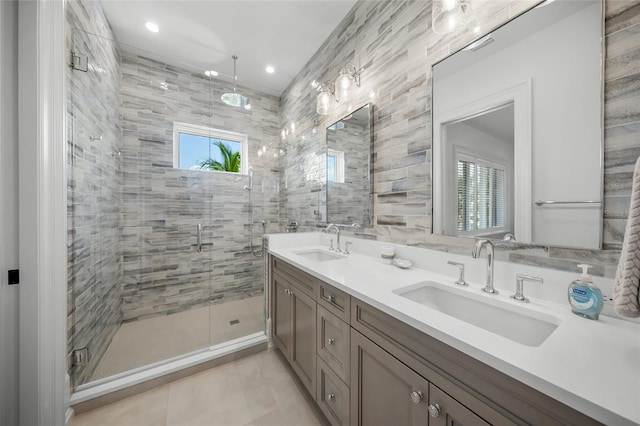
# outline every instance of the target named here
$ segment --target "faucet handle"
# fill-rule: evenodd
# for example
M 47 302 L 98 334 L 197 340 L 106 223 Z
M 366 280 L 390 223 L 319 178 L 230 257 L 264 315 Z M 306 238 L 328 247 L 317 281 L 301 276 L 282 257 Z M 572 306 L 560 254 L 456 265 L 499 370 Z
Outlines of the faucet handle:
M 524 281 L 533 282 L 540 284 L 542 284 L 543 280 L 542 278 L 526 275 L 520 274 L 516 274 L 516 293 L 510 297 L 512 299 L 524 303 L 528 303 L 529 299 L 525 297 L 523 293 L 523 289 Z
M 333 251 L 334 251 L 333 240 L 333 238 L 330 238 L 330 250 Z
M 347 241 L 345 243 L 345 247 L 343 253 L 344 254 L 348 254 L 346 255 L 350 254 L 349 249 L 349 245 L 353 244 L 351 243 L 353 242 Z
M 450 261 L 448 261 L 447 264 L 457 266 L 459 270 L 459 277 L 455 284 L 462 286 L 469 286 L 466 282 L 464 277 L 465 265 L 461 263 Z

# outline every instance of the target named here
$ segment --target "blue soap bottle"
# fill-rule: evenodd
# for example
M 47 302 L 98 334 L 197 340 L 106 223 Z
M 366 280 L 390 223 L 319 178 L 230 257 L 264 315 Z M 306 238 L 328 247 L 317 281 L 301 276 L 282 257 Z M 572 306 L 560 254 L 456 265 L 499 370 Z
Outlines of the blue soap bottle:
M 582 273 L 579 278 L 571 283 L 568 289 L 568 298 L 573 313 L 588 319 L 597 320 L 604 304 L 602 293 L 600 289 L 594 285 L 592 277 L 588 273 L 588 269 L 592 266 L 580 263 L 577 267 L 582 268 Z

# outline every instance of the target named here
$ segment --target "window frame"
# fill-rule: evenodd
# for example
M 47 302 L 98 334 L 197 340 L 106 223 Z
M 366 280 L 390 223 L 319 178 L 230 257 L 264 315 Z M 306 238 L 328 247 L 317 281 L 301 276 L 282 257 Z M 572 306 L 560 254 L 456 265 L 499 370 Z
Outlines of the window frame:
M 248 157 L 248 137 L 246 134 L 213 128 L 211 127 L 181 122 L 173 122 L 173 168 L 181 170 L 193 170 L 191 169 L 184 169 L 179 167 L 180 153 L 180 133 L 184 133 L 214 139 L 222 139 L 240 143 L 241 147 L 240 172 L 232 172 L 209 170 L 201 170 L 204 171 L 214 171 L 220 173 L 227 173 L 247 175 L 249 170 Z
M 489 168 L 502 171 L 505 175 L 505 181 L 508 175 L 509 169 L 508 165 L 498 161 L 487 159 L 473 153 L 457 151 L 455 156 L 456 172 L 456 194 L 459 191 L 457 175 L 457 167 L 460 161 L 470 162 L 478 166 Z M 458 230 L 459 223 L 456 219 L 456 236 L 483 236 L 503 233 L 512 228 L 511 219 L 508 209 L 509 201 L 509 188 L 508 183 L 505 186 L 504 200 L 505 208 L 505 221 L 504 226 L 498 227 L 489 227 L 480 229 L 468 230 Z M 476 209 L 478 208 L 476 199 Z
M 335 150 L 327 147 L 327 158 L 331 157 L 335 158 L 335 179 L 332 181 L 329 180 L 329 176 L 327 174 L 327 182 L 338 183 L 345 183 L 345 160 L 344 151 Z

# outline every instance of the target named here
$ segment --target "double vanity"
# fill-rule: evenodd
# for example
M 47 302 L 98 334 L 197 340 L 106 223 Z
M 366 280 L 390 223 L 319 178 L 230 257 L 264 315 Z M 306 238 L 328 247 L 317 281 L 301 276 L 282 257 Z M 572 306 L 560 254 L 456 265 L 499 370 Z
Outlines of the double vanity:
M 329 235 L 318 233 L 269 235 L 270 330 L 272 342 L 283 354 L 302 383 L 331 423 L 337 425 L 410 424 L 520 424 L 569 425 L 607 424 L 612 425 L 640 424 L 640 324 L 604 315 L 596 322 L 573 315 L 566 300 L 566 288 L 576 274 L 496 261 L 494 278 L 497 295 L 483 292 L 487 260 L 405 246 L 395 246 L 396 256 L 410 260 L 415 266 L 405 270 L 380 262 L 380 242 L 352 239 L 349 255 L 329 250 Z M 524 291 L 530 303 L 513 300 L 518 273 L 543 278 L 543 285 L 525 283 Z M 448 261 L 465 264 L 468 286 L 455 285 L 459 273 Z M 596 279 L 606 293 L 611 280 Z

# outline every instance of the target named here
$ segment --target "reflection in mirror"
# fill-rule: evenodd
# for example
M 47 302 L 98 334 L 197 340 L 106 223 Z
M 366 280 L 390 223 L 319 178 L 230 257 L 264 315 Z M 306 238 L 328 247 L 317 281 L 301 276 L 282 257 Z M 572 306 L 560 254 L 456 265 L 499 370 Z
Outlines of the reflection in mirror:
M 371 169 L 370 165 L 371 151 L 371 105 L 367 104 L 330 126 L 326 130 L 326 141 L 327 145 L 326 166 L 327 222 L 346 225 L 356 225 L 360 227 L 370 227 L 373 208 L 371 190 Z
M 459 121 L 446 124 L 443 134 L 445 150 L 444 175 L 453 175 L 447 180 L 452 186 L 445 194 L 458 195 L 446 197 L 444 221 L 447 233 L 452 235 L 469 236 L 481 235 L 485 238 L 503 238 L 506 234 L 514 234 L 513 206 L 513 152 L 514 124 L 513 120 L 514 104 L 510 103 L 494 110 L 484 112 L 477 116 L 469 117 Z
M 447 235 L 507 239 L 515 238 L 519 242 L 586 248 L 601 248 L 602 157 L 601 66 L 602 33 L 602 8 L 599 0 L 575 1 L 558 0 L 534 8 L 444 60 L 433 67 L 433 150 L 432 179 L 433 201 L 432 233 Z

